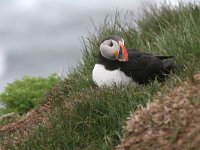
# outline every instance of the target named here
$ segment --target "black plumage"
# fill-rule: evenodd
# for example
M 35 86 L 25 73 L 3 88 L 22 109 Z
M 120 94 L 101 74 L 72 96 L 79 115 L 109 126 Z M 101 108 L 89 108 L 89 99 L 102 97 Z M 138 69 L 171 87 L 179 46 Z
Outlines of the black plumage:
M 103 57 L 101 53 L 99 53 L 98 64 L 100 64 L 104 65 L 106 69 L 112 71 L 118 69 L 119 69 L 123 72 L 128 76 L 132 78 L 133 80 L 139 84 L 146 84 L 156 79 L 156 78 L 160 81 L 162 81 L 168 76 L 170 72 L 174 71 L 176 67 L 175 61 L 175 57 L 173 56 L 155 56 L 151 54 L 142 52 L 134 49 L 127 49 L 128 51 L 128 61 L 111 60 L 104 57 Z

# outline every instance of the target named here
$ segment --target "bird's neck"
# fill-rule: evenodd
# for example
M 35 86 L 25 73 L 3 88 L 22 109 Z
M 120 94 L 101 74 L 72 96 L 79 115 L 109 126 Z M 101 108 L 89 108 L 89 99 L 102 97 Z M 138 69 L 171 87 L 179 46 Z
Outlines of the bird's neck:
M 103 57 L 101 53 L 99 53 L 98 62 L 98 64 L 100 64 L 104 65 L 106 69 L 110 70 L 114 70 L 118 69 L 120 65 L 120 61 L 116 60 L 111 60 L 104 57 Z

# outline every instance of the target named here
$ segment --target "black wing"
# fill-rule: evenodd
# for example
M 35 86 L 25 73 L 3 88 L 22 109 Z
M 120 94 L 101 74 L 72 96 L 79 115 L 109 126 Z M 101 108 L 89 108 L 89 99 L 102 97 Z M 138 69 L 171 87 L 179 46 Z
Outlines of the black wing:
M 165 78 L 166 74 L 170 74 L 169 73 L 173 65 L 175 60 L 173 56 L 154 56 L 151 54 L 141 52 L 137 50 L 131 49 L 128 50 L 129 56 L 129 61 L 127 62 L 122 62 L 120 65 L 120 69 L 127 75 L 131 77 L 137 82 L 140 84 L 144 84 L 155 79 L 156 78 L 161 79 Z

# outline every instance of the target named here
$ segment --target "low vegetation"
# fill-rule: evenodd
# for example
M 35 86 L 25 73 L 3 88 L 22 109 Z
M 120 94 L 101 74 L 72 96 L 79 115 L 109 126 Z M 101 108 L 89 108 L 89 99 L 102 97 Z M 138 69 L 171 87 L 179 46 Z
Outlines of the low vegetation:
M 123 140 L 122 144 L 117 146 L 116 150 L 141 150 L 149 149 L 147 150 L 163 149 L 167 150 L 176 149 L 200 149 L 200 114 L 200 90 L 200 74 L 194 74 L 192 82 L 188 80 L 183 82 L 178 87 L 170 88 L 166 87 L 162 94 L 156 96 L 151 104 L 149 104 L 147 108 L 140 109 L 137 111 L 132 113 L 127 122 L 126 129 L 127 133 Z
M 115 18 L 108 17 L 100 27 L 95 27 L 96 33 L 90 33 L 88 37 L 83 40 L 83 63 L 68 75 L 68 77 L 58 84 L 46 94 L 45 102 L 49 104 L 51 111 L 46 115 L 49 116 L 48 125 L 44 124 L 28 133 L 28 138 L 21 138 L 17 143 L 15 133 L 8 133 L 0 135 L 3 147 L 7 149 L 70 149 L 111 149 L 120 143 L 124 133 L 123 127 L 131 111 L 133 112 L 142 106 L 144 107 L 153 100 L 153 98 L 158 92 L 162 93 L 163 87 L 173 88 L 187 78 L 192 81 L 194 72 L 199 71 L 200 53 L 200 6 L 193 4 L 186 5 L 180 5 L 180 7 L 174 8 L 166 6 L 159 8 L 152 8 L 144 12 L 144 17 L 137 21 L 137 29 L 135 26 L 134 17 L 130 11 L 124 17 L 117 11 Z M 166 82 L 162 83 L 154 82 L 146 86 L 141 86 L 133 87 L 132 85 L 124 87 L 103 88 L 99 88 L 93 83 L 91 75 L 92 70 L 97 58 L 101 41 L 104 37 L 113 34 L 117 34 L 124 38 L 127 47 L 134 47 L 143 51 L 150 52 L 159 55 L 175 55 L 178 63 L 188 66 L 184 71 L 178 72 L 170 77 Z M 4 142 L 7 136 L 9 135 L 9 142 Z
M 52 75 L 47 78 L 37 77 L 30 77 L 26 76 L 19 80 L 15 80 L 14 82 L 7 85 L 5 90 L 4 92 L 0 94 L 0 102 L 5 106 L 2 108 L 0 108 L 0 115 L 12 112 L 15 112 L 21 114 L 25 113 L 42 102 L 44 100 L 44 96 L 47 91 L 51 89 L 53 85 L 54 85 L 59 81 L 59 77 L 55 76 L 57 75 Z

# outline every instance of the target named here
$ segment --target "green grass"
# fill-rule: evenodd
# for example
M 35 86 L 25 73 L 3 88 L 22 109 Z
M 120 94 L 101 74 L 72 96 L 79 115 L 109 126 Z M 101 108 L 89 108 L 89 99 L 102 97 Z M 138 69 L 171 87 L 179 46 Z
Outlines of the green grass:
M 150 12 L 146 12 L 143 18 L 137 21 L 140 31 L 136 30 L 133 24 L 134 16 L 130 15 L 133 13 L 127 13 L 126 16 L 121 16 L 117 11 L 115 18 L 107 18 L 101 27 L 96 27 L 96 33 L 91 34 L 83 40 L 83 61 L 85 62 L 78 67 L 61 83 L 48 93 L 46 100 L 50 102 L 52 106 L 52 111 L 49 115 L 51 127 L 40 126 L 29 139 L 14 146 L 18 149 L 93 149 L 111 149 L 118 144 L 123 135 L 123 126 L 126 120 L 129 115 L 130 111 L 134 111 L 141 106 L 145 106 L 148 102 L 152 101 L 153 97 L 158 91 L 162 93 L 162 86 L 165 85 L 172 88 L 177 84 L 186 78 L 191 78 L 194 71 L 199 71 L 200 53 L 200 16 L 200 7 L 191 4 L 186 6 L 181 6 L 173 10 L 167 6 L 160 9 L 155 8 L 151 8 Z M 100 43 L 103 38 L 111 34 L 117 34 L 123 37 L 127 47 L 134 47 L 143 51 L 150 52 L 159 55 L 176 55 L 178 63 L 182 63 L 188 66 L 184 72 L 179 72 L 164 83 L 157 83 L 156 81 L 144 87 L 135 87 L 131 86 L 123 87 L 104 88 L 100 89 L 95 86 L 92 80 L 91 75 L 92 70 L 97 58 Z M 14 145 L 10 144 L 7 148 L 13 148 Z
M 52 87 L 53 86 L 60 81 L 60 78 L 59 77 L 55 75 L 52 75 L 46 78 L 38 77 L 30 77 L 26 76 L 19 80 L 15 80 L 13 83 L 9 83 L 6 87 L 4 92 L 0 94 L 0 102 L 6 106 L 2 108 L 0 108 L 0 115 L 12 112 L 16 112 L 17 113 L 22 114 L 27 112 L 34 107 L 38 106 L 39 104 L 43 102 L 44 98 L 44 94 L 45 95 L 47 91 L 49 91 Z M 1 125 L 1 120 L 0 123 Z
M 55 111 L 56 117 L 52 118 L 51 122 L 53 125 L 52 129 L 57 132 L 42 127 L 35 133 L 34 140 L 30 140 L 24 145 L 19 148 L 27 148 L 26 145 L 39 149 L 47 148 L 48 149 L 75 149 L 79 147 L 81 149 L 95 149 L 93 148 L 101 149 L 102 147 L 105 149 L 109 149 L 117 144 L 122 135 L 122 129 L 123 121 L 129 114 L 130 110 L 134 110 L 138 108 L 139 105 L 144 105 L 151 100 L 151 96 L 159 87 L 152 84 L 147 87 L 143 88 L 135 88 L 131 86 L 130 87 L 116 88 L 111 89 L 105 88 L 101 90 L 97 89 L 90 89 L 75 94 L 76 99 L 67 99 L 68 103 L 74 103 L 67 107 L 61 107 L 62 104 L 54 103 L 59 106 Z M 43 144 L 38 147 L 38 142 Z M 35 137 L 41 137 L 36 139 Z M 132 93 L 134 90 L 134 94 Z

